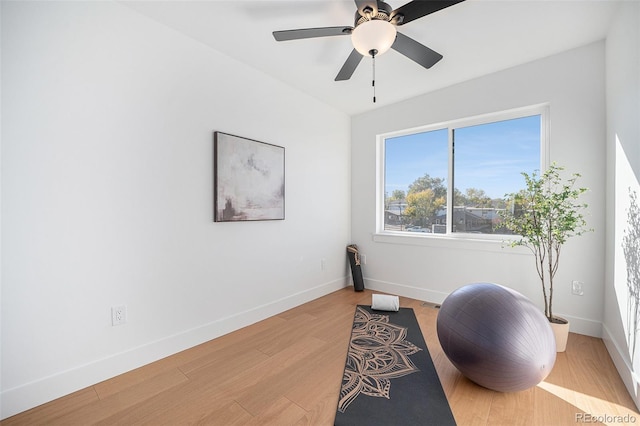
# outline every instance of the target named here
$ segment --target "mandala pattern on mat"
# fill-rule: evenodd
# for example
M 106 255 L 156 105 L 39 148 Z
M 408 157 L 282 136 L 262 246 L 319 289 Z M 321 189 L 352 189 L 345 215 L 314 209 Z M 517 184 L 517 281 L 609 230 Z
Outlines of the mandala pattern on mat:
M 408 356 L 423 350 L 412 343 L 406 340 L 407 328 L 390 323 L 388 315 L 372 314 L 357 306 L 343 380 L 338 406 L 338 410 L 344 413 L 348 406 L 361 394 L 373 397 L 379 397 L 390 398 L 391 379 L 398 378 L 419 371 Z

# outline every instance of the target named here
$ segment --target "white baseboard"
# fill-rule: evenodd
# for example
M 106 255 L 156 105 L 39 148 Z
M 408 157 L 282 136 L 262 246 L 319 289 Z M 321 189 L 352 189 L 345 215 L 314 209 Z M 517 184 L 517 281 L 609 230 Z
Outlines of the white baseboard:
M 559 316 L 563 317 L 569 321 L 570 325 L 570 332 L 589 336 L 601 338 L 602 336 L 602 329 L 603 325 L 601 322 L 587 319 L 564 314 L 558 313 Z
M 365 279 L 365 287 L 368 289 L 379 291 L 409 298 L 436 303 L 442 303 L 449 293 L 435 291 L 406 285 L 371 279 Z
M 620 347 L 613 338 L 612 335 L 606 325 L 603 325 L 602 339 L 619 374 L 637 408 L 640 408 L 640 377 L 634 372 L 629 360 L 629 356 Z
M 365 279 L 365 287 L 369 289 L 415 299 L 439 304 L 443 302 L 449 293 L 436 291 L 383 281 L 371 279 Z M 602 337 L 602 323 L 597 321 L 566 315 L 558 314 L 570 321 L 570 331 L 575 333 L 582 334 L 594 337 Z
M 347 277 L 341 278 L 265 304 L 159 340 L 101 359 L 7 390 L 0 394 L 0 420 L 42 404 L 116 376 L 239 329 L 323 296 L 348 285 Z

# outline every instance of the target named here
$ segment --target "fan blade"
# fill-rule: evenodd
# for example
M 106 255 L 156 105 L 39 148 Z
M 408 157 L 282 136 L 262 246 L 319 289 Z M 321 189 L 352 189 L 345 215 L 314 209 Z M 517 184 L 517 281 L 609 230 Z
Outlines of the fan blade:
M 368 12 L 373 16 L 375 16 L 378 12 L 377 0 L 355 0 L 355 3 L 358 9 L 358 13 L 362 16 L 364 17 L 368 14 L 365 11 L 365 9 L 369 9 L 372 11 Z
M 363 57 L 356 49 L 353 49 L 351 53 L 342 67 L 335 79 L 335 81 L 340 81 L 349 80 L 357 67 L 361 61 Z
M 465 0 L 433 0 L 429 1 L 419 0 L 414 0 L 404 5 L 393 11 L 390 17 L 393 22 L 395 18 L 395 24 L 399 26 L 451 6 L 463 1 Z
M 393 49 L 426 68 L 429 68 L 442 59 L 442 55 L 425 46 L 411 38 L 398 32 L 396 35 L 396 39 L 392 46 Z
M 301 39 L 334 36 L 347 35 L 351 34 L 353 28 L 349 26 L 341 26 L 339 27 L 327 27 L 315 28 L 301 29 L 278 31 L 274 31 L 273 35 L 276 41 L 284 41 Z

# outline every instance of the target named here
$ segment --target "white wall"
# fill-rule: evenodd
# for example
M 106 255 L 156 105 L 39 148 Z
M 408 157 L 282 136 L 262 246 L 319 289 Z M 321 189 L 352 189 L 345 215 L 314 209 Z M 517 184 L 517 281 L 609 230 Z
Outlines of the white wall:
M 220 335 L 343 287 L 347 271 L 345 248 L 350 236 L 349 117 L 275 80 L 116 3 L 107 2 L 1 2 L 2 53 L 2 418 Z M 212 136 L 215 129 L 286 147 L 286 221 L 215 224 L 212 220 Z M 111 327 L 111 305 L 128 306 L 128 324 Z
M 589 205 L 587 221 L 594 232 L 568 242 L 564 248 L 555 283 L 554 312 L 570 319 L 572 331 L 597 336 L 601 333 L 603 287 L 604 283 L 605 187 L 605 141 L 604 41 L 466 82 L 354 117 L 352 123 L 352 238 L 368 259 L 363 271 L 367 287 L 440 303 L 450 292 L 463 285 L 475 282 L 494 282 L 511 287 L 525 294 L 542 307 L 542 296 L 532 256 L 527 250 L 502 249 L 500 242 L 466 242 L 447 239 L 426 239 L 406 238 L 400 243 L 383 242 L 373 236 L 376 230 L 375 194 L 376 180 L 376 135 L 389 132 L 504 110 L 543 103 L 550 104 L 550 159 L 566 167 L 567 171 L 582 173 L 581 184 L 591 189 L 583 198 Z M 570 286 L 572 280 L 584 281 L 584 297 L 571 295 Z
M 640 219 L 637 215 L 640 199 L 640 2 L 624 2 L 611 26 L 606 45 L 607 137 L 607 238 L 606 277 L 603 338 L 620 374 L 636 403 L 640 408 L 639 384 L 640 352 L 639 319 L 633 315 L 640 307 L 640 255 L 637 236 L 640 231 Z M 630 195 L 635 193 L 638 198 L 633 207 Z M 635 244 L 628 240 L 635 239 Z

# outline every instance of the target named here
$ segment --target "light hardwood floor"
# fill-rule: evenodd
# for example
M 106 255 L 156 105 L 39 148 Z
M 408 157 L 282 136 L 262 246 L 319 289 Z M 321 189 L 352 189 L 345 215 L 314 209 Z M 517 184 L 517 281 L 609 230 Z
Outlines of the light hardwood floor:
M 355 305 L 371 303 L 371 290 L 355 293 L 352 288 L 346 288 L 250 326 L 4 420 L 0 425 L 125 425 L 138 424 L 161 425 L 195 424 L 230 425 L 332 425 L 334 418 Z M 444 355 L 438 342 L 435 326 L 438 309 L 413 299 L 401 298 L 401 307 L 413 307 L 458 425 L 577 425 L 590 414 L 603 421 L 588 424 L 621 424 L 619 416 L 625 416 L 640 425 L 640 416 L 625 388 L 601 340 L 571 333 L 566 352 L 558 355 L 553 371 L 544 382 L 526 391 L 504 394 L 480 387 L 461 376 Z

